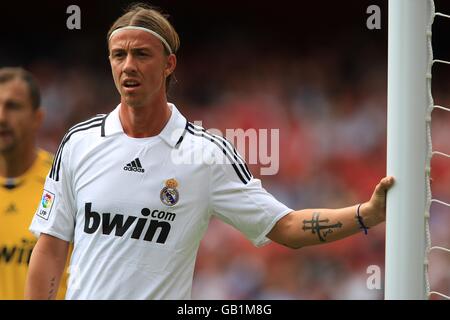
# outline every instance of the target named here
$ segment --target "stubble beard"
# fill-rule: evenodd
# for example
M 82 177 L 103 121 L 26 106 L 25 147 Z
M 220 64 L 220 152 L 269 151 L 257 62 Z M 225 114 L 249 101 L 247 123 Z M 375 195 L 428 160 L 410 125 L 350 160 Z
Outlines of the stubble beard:
M 129 107 L 137 109 L 142 107 L 144 106 L 143 99 L 140 99 L 136 97 L 124 96 L 124 99 L 126 103 Z

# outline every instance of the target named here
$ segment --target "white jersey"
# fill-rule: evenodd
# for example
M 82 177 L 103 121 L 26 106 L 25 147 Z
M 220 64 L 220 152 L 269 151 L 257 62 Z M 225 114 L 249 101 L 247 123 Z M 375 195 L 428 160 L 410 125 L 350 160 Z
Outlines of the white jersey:
M 280 218 L 292 211 L 262 188 L 260 180 L 253 178 L 244 162 L 229 142 L 220 137 L 212 135 L 186 121 L 173 104 L 168 104 L 172 112 L 169 121 L 158 136 L 147 138 L 131 138 L 124 133 L 119 117 L 119 106 L 108 115 L 101 115 L 72 127 L 64 137 L 46 181 L 42 201 L 33 219 L 30 229 L 35 234 L 45 233 L 75 244 L 70 264 L 71 278 L 65 299 L 189 299 L 197 251 L 212 214 L 241 231 L 251 241 L 258 246 L 270 241 L 265 237 Z

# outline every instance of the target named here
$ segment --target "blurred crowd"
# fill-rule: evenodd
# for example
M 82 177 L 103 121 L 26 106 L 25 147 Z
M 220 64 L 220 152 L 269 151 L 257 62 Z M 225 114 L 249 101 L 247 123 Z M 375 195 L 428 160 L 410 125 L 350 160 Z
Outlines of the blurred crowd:
M 276 175 L 260 176 L 261 164 L 251 164 L 250 169 L 254 176 L 261 179 L 264 187 L 283 203 L 296 210 L 304 208 L 335 208 L 352 205 L 369 199 L 374 187 L 386 171 L 386 138 L 387 70 L 385 52 L 377 52 L 370 47 L 361 49 L 352 56 L 338 50 L 331 51 L 324 45 L 301 52 L 278 51 L 232 43 L 218 48 L 212 42 L 190 54 L 181 54 L 176 73 L 177 82 L 172 86 L 169 97 L 191 121 L 201 121 L 206 128 L 231 129 L 280 129 L 279 170 Z M 383 299 L 384 279 L 380 280 L 378 289 L 368 289 L 367 282 L 372 273 L 367 272 L 369 266 L 378 266 L 383 276 L 385 243 L 384 224 L 369 230 L 368 237 L 361 233 L 350 238 L 329 244 L 293 250 L 274 244 L 257 249 L 235 229 L 214 218 L 199 250 L 194 280 L 193 299 Z M 28 67 L 40 81 L 46 118 L 39 140 L 40 146 L 55 152 L 61 138 L 69 127 L 98 113 L 107 113 L 119 103 L 119 97 L 115 89 L 110 70 L 96 67 L 58 65 L 54 62 L 39 60 Z M 447 254 L 435 252 L 430 257 L 431 289 L 449 294 L 450 290 L 450 258 Z M 432 205 L 431 232 L 433 245 L 450 246 L 450 209 L 439 205 Z M 438 158 L 433 160 L 432 172 L 434 197 L 450 202 L 450 161 Z M 433 143 L 435 149 L 450 153 L 450 114 L 437 110 L 433 115 Z M 450 105 L 450 91 L 441 83 L 433 92 L 440 105 Z

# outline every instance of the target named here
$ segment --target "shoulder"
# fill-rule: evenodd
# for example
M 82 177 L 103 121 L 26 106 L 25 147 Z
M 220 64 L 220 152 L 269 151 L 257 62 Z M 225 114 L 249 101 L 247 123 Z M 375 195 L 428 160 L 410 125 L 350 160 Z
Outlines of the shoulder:
M 74 125 L 68 130 L 63 138 L 62 143 L 68 142 L 71 138 L 76 137 L 80 137 L 94 133 L 98 133 L 100 136 L 107 114 L 99 114 L 95 116 Z
M 186 127 L 186 135 L 189 140 L 196 146 L 200 146 L 209 150 L 213 153 L 217 153 L 220 154 L 227 151 L 232 151 L 234 148 L 232 144 L 222 136 L 214 134 L 208 131 L 204 128 L 200 126 L 194 124 L 190 122 L 187 122 Z
M 183 146 L 184 150 L 188 149 L 191 152 L 201 152 L 203 159 L 214 159 L 213 163 L 230 163 L 235 157 L 235 151 L 234 147 L 230 142 L 220 135 L 215 134 L 202 127 L 187 121 L 185 132 L 185 136 L 183 142 Z
M 70 151 L 71 147 L 75 142 L 82 143 L 92 143 L 94 139 L 90 139 L 95 135 L 100 139 L 101 137 L 107 115 L 105 114 L 99 114 L 89 119 L 75 125 L 70 128 L 63 137 L 55 156 L 50 172 L 49 176 L 58 182 L 59 178 L 59 174 L 63 155 L 67 155 Z
M 201 126 L 198 126 L 188 122 L 186 126 L 186 130 L 187 134 L 190 138 L 191 142 L 195 149 L 201 148 L 203 157 L 203 159 L 207 159 L 214 171 L 220 174 L 225 174 L 226 178 L 233 181 L 235 180 L 246 185 L 253 177 L 243 157 L 238 153 L 233 144 L 223 137 L 209 132 Z
M 95 116 L 74 125 L 67 131 L 62 139 L 61 143 L 55 156 L 57 159 L 63 151 L 70 149 L 77 146 L 86 146 L 96 142 L 95 136 L 100 140 L 102 136 L 102 131 L 104 130 L 105 120 L 107 116 L 106 114 L 99 114 Z

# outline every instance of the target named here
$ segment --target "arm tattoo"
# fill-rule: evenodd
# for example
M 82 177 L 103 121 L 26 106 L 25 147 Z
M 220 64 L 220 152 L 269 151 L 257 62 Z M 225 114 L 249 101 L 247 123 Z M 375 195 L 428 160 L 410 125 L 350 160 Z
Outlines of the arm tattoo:
M 55 279 L 56 281 L 55 277 L 53 277 L 50 282 L 50 288 L 48 298 L 48 300 L 51 300 L 53 298 L 55 291 Z
M 311 220 L 303 220 L 303 227 L 302 229 L 306 232 L 307 230 L 311 230 L 312 234 L 317 234 L 318 238 L 319 238 L 320 242 L 326 242 L 326 238 L 329 234 L 333 233 L 333 229 L 336 228 L 340 228 L 342 227 L 342 223 L 338 221 L 336 224 L 330 225 L 328 225 L 324 224 L 329 222 L 329 219 L 327 219 L 319 220 L 320 213 L 318 212 L 314 212 Z

